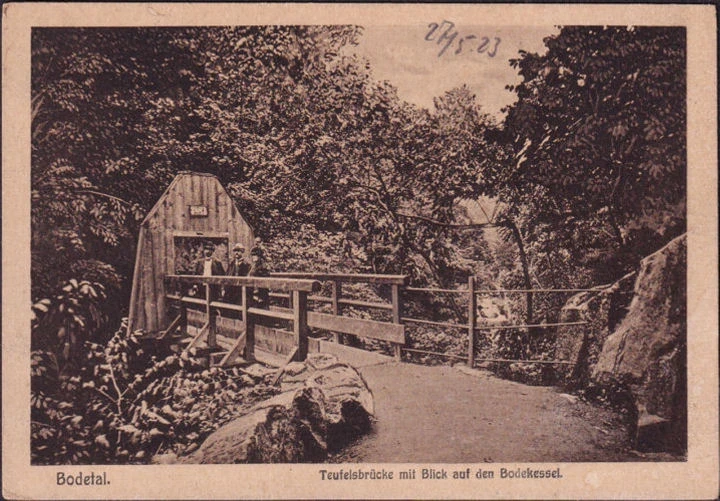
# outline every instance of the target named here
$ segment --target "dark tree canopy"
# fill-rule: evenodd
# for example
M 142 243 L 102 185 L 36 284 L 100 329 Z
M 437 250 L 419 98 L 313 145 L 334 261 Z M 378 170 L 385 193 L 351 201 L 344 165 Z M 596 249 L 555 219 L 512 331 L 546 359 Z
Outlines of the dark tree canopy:
M 514 161 L 505 165 L 502 201 L 508 204 L 508 213 L 524 221 L 525 238 L 533 242 L 546 239 L 550 245 L 564 248 L 575 263 L 589 265 L 604 279 L 616 278 L 623 268 L 684 231 L 686 190 L 686 83 L 685 30 L 680 28 L 614 27 L 563 27 L 559 34 L 546 39 L 547 52 L 542 55 L 524 53 L 512 62 L 524 80 L 513 89 L 518 96 L 518 102 L 508 109 L 505 135 L 514 148 Z

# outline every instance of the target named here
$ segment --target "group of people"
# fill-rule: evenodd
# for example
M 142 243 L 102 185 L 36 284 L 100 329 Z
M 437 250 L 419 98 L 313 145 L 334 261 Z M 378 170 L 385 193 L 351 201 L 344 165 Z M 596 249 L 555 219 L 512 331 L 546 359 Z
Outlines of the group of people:
M 264 253 L 260 240 L 256 239 L 255 244 L 251 250 L 249 259 L 245 257 L 246 249 L 242 244 L 237 243 L 233 246 L 227 272 L 224 269 L 222 262 L 215 257 L 215 245 L 211 242 L 205 242 L 203 249 L 203 257 L 197 260 L 194 267 L 194 274 L 204 276 L 269 276 L 264 259 Z M 252 297 L 254 304 L 259 306 L 267 304 L 268 298 L 268 289 L 253 288 Z M 236 302 L 240 299 L 239 288 L 220 288 L 220 297 L 225 300 Z
M 203 257 L 199 259 L 195 262 L 194 269 L 196 275 L 209 276 L 267 276 L 267 272 L 264 261 L 264 253 L 261 245 L 259 239 L 255 239 L 255 244 L 250 252 L 250 260 L 245 257 L 246 248 L 240 243 L 235 244 L 232 250 L 232 256 L 226 273 L 221 261 L 214 256 L 215 250 L 215 245 L 209 241 L 204 243 L 203 248 Z

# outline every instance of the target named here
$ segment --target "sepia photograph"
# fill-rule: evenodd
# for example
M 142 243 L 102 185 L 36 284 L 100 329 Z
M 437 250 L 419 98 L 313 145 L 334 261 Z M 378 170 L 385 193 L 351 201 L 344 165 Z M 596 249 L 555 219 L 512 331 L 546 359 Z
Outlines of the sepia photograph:
M 28 206 L 27 291 L 31 307 L 24 336 L 26 468 L 53 467 L 49 480 L 63 497 L 84 496 L 120 482 L 109 466 L 175 468 L 203 465 L 308 465 L 311 481 L 349 489 L 374 482 L 464 482 L 501 491 L 498 482 L 533 482 L 562 484 L 573 464 L 689 467 L 689 340 L 688 255 L 707 253 L 717 275 L 717 249 L 689 244 L 688 24 L 678 23 L 532 23 L 513 16 L 501 24 L 431 10 L 415 19 L 339 16 L 288 22 L 247 21 L 143 23 L 31 23 L 27 32 L 27 193 L 14 194 Z M 717 180 L 716 149 L 709 177 Z

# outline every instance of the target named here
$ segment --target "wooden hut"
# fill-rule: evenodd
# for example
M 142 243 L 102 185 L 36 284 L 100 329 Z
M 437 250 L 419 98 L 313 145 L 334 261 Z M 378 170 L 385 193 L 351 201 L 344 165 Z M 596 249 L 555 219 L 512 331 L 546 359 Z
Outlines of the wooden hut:
M 187 269 L 204 242 L 210 241 L 216 244 L 216 256 L 223 261 L 226 270 L 228 250 L 237 243 L 242 243 L 248 250 L 252 247 L 254 240 L 253 230 L 240 214 L 229 195 L 216 177 L 210 174 L 184 171 L 178 174 L 143 221 L 139 234 L 130 303 L 128 326 L 129 331 L 143 329 L 148 332 L 154 332 L 167 327 L 164 276 L 171 274 L 193 273 Z

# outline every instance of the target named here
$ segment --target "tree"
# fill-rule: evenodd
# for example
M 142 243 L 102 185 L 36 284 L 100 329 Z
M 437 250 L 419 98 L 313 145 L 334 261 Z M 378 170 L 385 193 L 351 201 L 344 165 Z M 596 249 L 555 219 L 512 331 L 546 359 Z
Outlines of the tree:
M 503 214 L 518 221 L 529 245 L 536 274 L 545 268 L 542 281 L 561 276 L 560 270 L 587 268 L 592 274 L 562 279 L 568 285 L 615 279 L 645 255 L 684 231 L 686 186 L 685 31 L 681 28 L 612 27 L 563 27 L 559 33 L 544 40 L 548 50 L 544 55 L 524 53 L 512 63 L 524 80 L 512 89 L 518 94 L 518 102 L 509 108 L 505 126 L 506 137 L 514 146 L 515 161 L 504 168 L 500 200 L 505 204 Z
M 32 146 L 33 300 L 47 296 L 73 278 L 104 282 L 112 298 L 125 300 L 139 222 L 178 171 L 190 169 L 213 172 L 224 182 L 266 178 L 271 166 L 281 163 L 289 147 L 278 154 L 268 133 L 294 123 L 303 94 L 294 79 L 312 81 L 357 28 L 333 27 L 147 28 L 131 29 L 35 29 L 32 36 Z M 303 130 L 285 133 L 299 141 Z
M 32 296 L 36 321 L 33 325 L 33 348 L 52 351 L 63 365 L 71 354 L 78 354 L 86 340 L 107 338 L 107 323 L 116 324 L 126 311 L 138 224 L 178 171 L 190 169 L 215 173 L 225 182 L 268 178 L 269 165 L 278 165 L 286 153 L 271 149 L 267 132 L 294 123 L 303 95 L 295 80 L 314 81 L 358 28 L 330 27 L 147 28 L 129 29 L 34 29 L 32 35 Z M 303 130 L 286 132 L 294 140 L 303 140 Z M 255 149 L 257 158 L 246 158 Z

